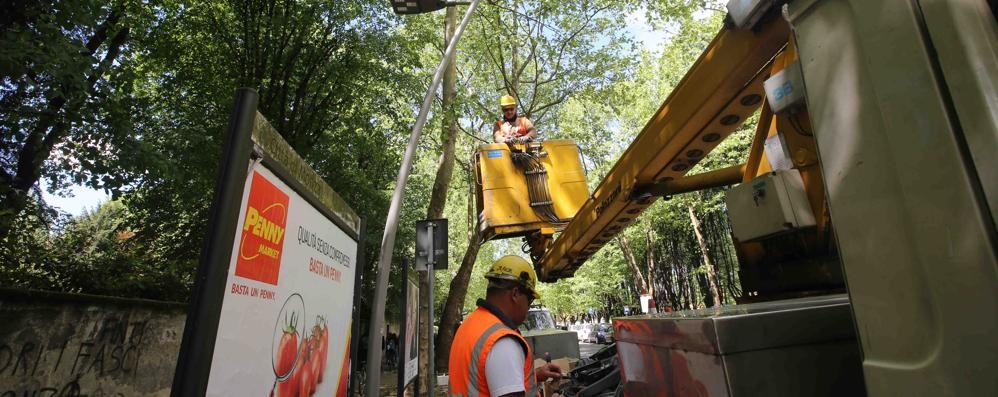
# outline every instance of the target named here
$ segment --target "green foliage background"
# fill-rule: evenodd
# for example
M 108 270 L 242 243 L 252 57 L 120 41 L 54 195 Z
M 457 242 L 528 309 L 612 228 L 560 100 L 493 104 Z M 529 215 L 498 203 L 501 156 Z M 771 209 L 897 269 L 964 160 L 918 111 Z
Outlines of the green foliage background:
M 225 126 L 235 89 L 250 86 L 261 92 L 260 110 L 317 172 L 367 219 L 365 291 L 373 290 L 373 273 L 390 195 L 415 113 L 442 50 L 442 14 L 395 17 L 383 0 L 299 0 L 258 2 L 191 0 L 60 1 L 11 3 L 3 8 L 0 62 L 0 193 L 5 198 L 0 213 L 0 285 L 179 301 L 187 300 L 205 235 Z M 523 47 L 523 78 L 515 90 L 544 137 L 574 139 L 582 146 L 592 188 L 599 182 L 718 31 L 723 14 L 716 2 L 679 0 L 566 2 L 509 0 L 486 3 L 469 26 L 458 56 L 458 159 L 445 210 L 450 222 L 450 268 L 438 274 L 436 310 L 440 310 L 477 220 L 468 209 L 472 184 L 468 161 L 475 146 L 489 137 L 496 98 L 512 88 L 499 77 L 511 71 L 497 49 Z M 640 258 L 651 249 L 659 264 L 653 295 L 676 308 L 706 306 L 702 258 L 693 236 L 687 209 L 691 204 L 707 225 L 726 303 L 739 295 L 736 266 L 720 192 L 711 190 L 658 202 L 624 234 Z M 591 307 L 604 317 L 622 314 L 624 306 L 637 307 L 639 292 L 619 246 L 613 242 L 591 258 L 573 278 L 540 287 L 542 303 L 563 319 L 578 318 Z M 389 296 L 396 297 L 402 260 L 413 256 L 414 222 L 424 216 L 443 144 L 439 133 L 427 132 L 423 137 L 404 202 Z M 58 212 L 41 200 L 41 180 L 56 195 L 75 183 L 109 192 L 114 199 L 75 218 Z M 463 309 L 467 312 L 484 293 L 484 273 L 495 257 L 520 251 L 520 241 L 487 242 L 479 252 Z M 642 49 L 625 33 L 626 16 L 642 10 L 650 24 L 669 33 L 669 40 L 657 51 Z M 729 139 L 694 169 L 694 173 L 744 162 L 751 134 L 744 131 Z M 443 131 L 440 108 L 433 109 L 426 131 Z M 23 180 L 26 158 L 37 163 L 36 180 Z M 519 26 L 507 24 L 513 9 L 528 15 Z M 388 304 L 389 320 L 397 316 L 399 303 L 393 297 Z M 50 147 L 31 146 L 33 137 L 52 141 Z M 656 238 L 651 247 L 644 242 L 649 230 Z M 527 35 L 508 26 L 533 30 Z

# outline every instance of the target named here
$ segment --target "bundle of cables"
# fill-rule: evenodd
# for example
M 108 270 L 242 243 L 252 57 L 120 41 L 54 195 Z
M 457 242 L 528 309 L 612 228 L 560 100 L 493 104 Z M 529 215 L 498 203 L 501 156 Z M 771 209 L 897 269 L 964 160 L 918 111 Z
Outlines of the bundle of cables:
M 540 142 L 527 143 L 528 150 L 521 150 L 512 143 L 508 143 L 511 154 L 511 158 L 515 166 L 524 172 L 525 177 L 532 208 L 537 216 L 556 226 L 563 226 L 569 222 L 558 217 L 554 210 L 553 203 L 548 186 L 547 172 L 539 159 L 545 155 L 541 150 Z

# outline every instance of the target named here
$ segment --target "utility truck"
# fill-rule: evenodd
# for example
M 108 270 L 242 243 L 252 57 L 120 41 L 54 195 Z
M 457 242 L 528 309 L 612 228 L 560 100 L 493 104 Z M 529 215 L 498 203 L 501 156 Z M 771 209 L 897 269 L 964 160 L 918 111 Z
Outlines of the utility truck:
M 567 278 L 659 197 L 732 184 L 725 197 L 745 295 L 736 306 L 613 319 L 620 363 L 620 394 L 634 396 L 697 395 L 724 396 L 777 395 L 998 396 L 995 366 L 998 361 L 998 89 L 998 32 L 994 3 L 983 0 L 731 0 L 725 25 L 593 193 L 587 191 L 574 143 L 565 141 L 483 146 L 477 156 L 480 226 L 486 238 L 524 237 L 542 282 Z M 687 176 L 688 170 L 758 111 L 759 120 L 746 164 Z M 526 167 L 514 162 L 513 155 L 529 155 L 535 161 Z

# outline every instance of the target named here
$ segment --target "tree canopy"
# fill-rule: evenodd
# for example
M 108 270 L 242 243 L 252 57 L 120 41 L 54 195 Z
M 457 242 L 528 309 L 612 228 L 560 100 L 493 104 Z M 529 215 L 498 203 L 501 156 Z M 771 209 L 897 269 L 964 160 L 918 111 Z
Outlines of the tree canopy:
M 208 226 L 207 218 L 219 165 L 223 132 L 237 87 L 254 87 L 260 94 L 260 110 L 299 154 L 367 220 L 365 282 L 370 287 L 391 191 L 417 107 L 443 50 L 445 13 L 398 18 L 382 0 L 277 0 L 252 1 L 166 0 L 16 2 L 3 5 L 0 63 L 0 251 L 0 285 L 182 301 L 187 300 Z M 451 306 L 455 323 L 484 293 L 484 271 L 500 255 L 520 253 L 520 240 L 478 243 L 471 156 L 477 145 L 490 138 L 499 96 L 510 92 L 544 137 L 574 139 L 582 149 L 591 187 L 598 183 L 721 27 L 723 12 L 716 2 L 679 0 L 621 1 L 496 0 L 482 3 L 462 39 L 450 79 L 431 111 L 427 132 L 422 138 L 403 207 L 389 296 L 396 297 L 402 260 L 414 254 L 414 222 L 427 216 L 450 218 L 450 267 L 437 278 L 436 319 Z M 606 317 L 622 314 L 625 306 L 636 308 L 640 294 L 651 294 L 664 306 L 692 308 L 732 302 L 739 293 L 738 270 L 720 190 L 682 195 L 661 202 L 588 261 L 573 278 L 540 287 L 541 302 L 562 319 L 577 319 L 591 309 Z M 49 192 L 59 194 L 73 184 L 104 190 L 114 199 L 77 217 L 61 213 L 42 200 L 42 180 Z M 699 164 L 693 173 L 743 162 L 751 134 L 740 131 Z M 661 48 L 642 48 L 628 28 L 635 16 L 669 36 Z M 398 314 L 397 299 L 388 300 L 389 319 Z

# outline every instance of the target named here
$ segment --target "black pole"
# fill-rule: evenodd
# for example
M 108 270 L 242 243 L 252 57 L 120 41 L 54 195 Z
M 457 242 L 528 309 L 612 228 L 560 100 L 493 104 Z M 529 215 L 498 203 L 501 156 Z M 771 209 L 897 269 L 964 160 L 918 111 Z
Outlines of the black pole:
M 353 397 L 359 382 L 357 375 L 360 367 L 358 362 L 359 356 L 358 352 L 360 335 L 360 315 L 363 311 L 361 307 L 362 279 L 366 265 L 365 243 L 366 239 L 367 218 L 362 216 L 358 235 L 357 256 L 355 271 L 353 303 L 352 306 L 353 310 L 352 319 L 350 345 L 350 379 L 348 383 L 348 396 Z
M 398 357 L 396 367 L 398 384 L 397 391 L 397 396 L 403 396 L 405 386 L 405 366 L 407 357 L 404 355 L 406 344 L 405 337 L 407 330 L 406 323 L 406 319 L 408 304 L 408 277 L 409 263 L 407 259 L 403 259 L 401 274 L 401 307 L 399 319 L 399 340 L 396 354 Z
M 236 92 L 234 107 L 223 144 L 223 154 L 213 202 L 208 220 L 209 231 L 201 256 L 190 303 L 171 393 L 172 397 L 205 395 L 212 359 L 232 248 L 236 232 L 240 206 L 252 150 L 251 138 L 259 97 L 255 89 L 241 88 Z
M 420 397 L 420 385 L 418 373 L 417 372 L 417 376 L 414 379 L 413 392 L 413 396 L 416 397 Z M 432 396 L 432 394 L 429 395 Z

